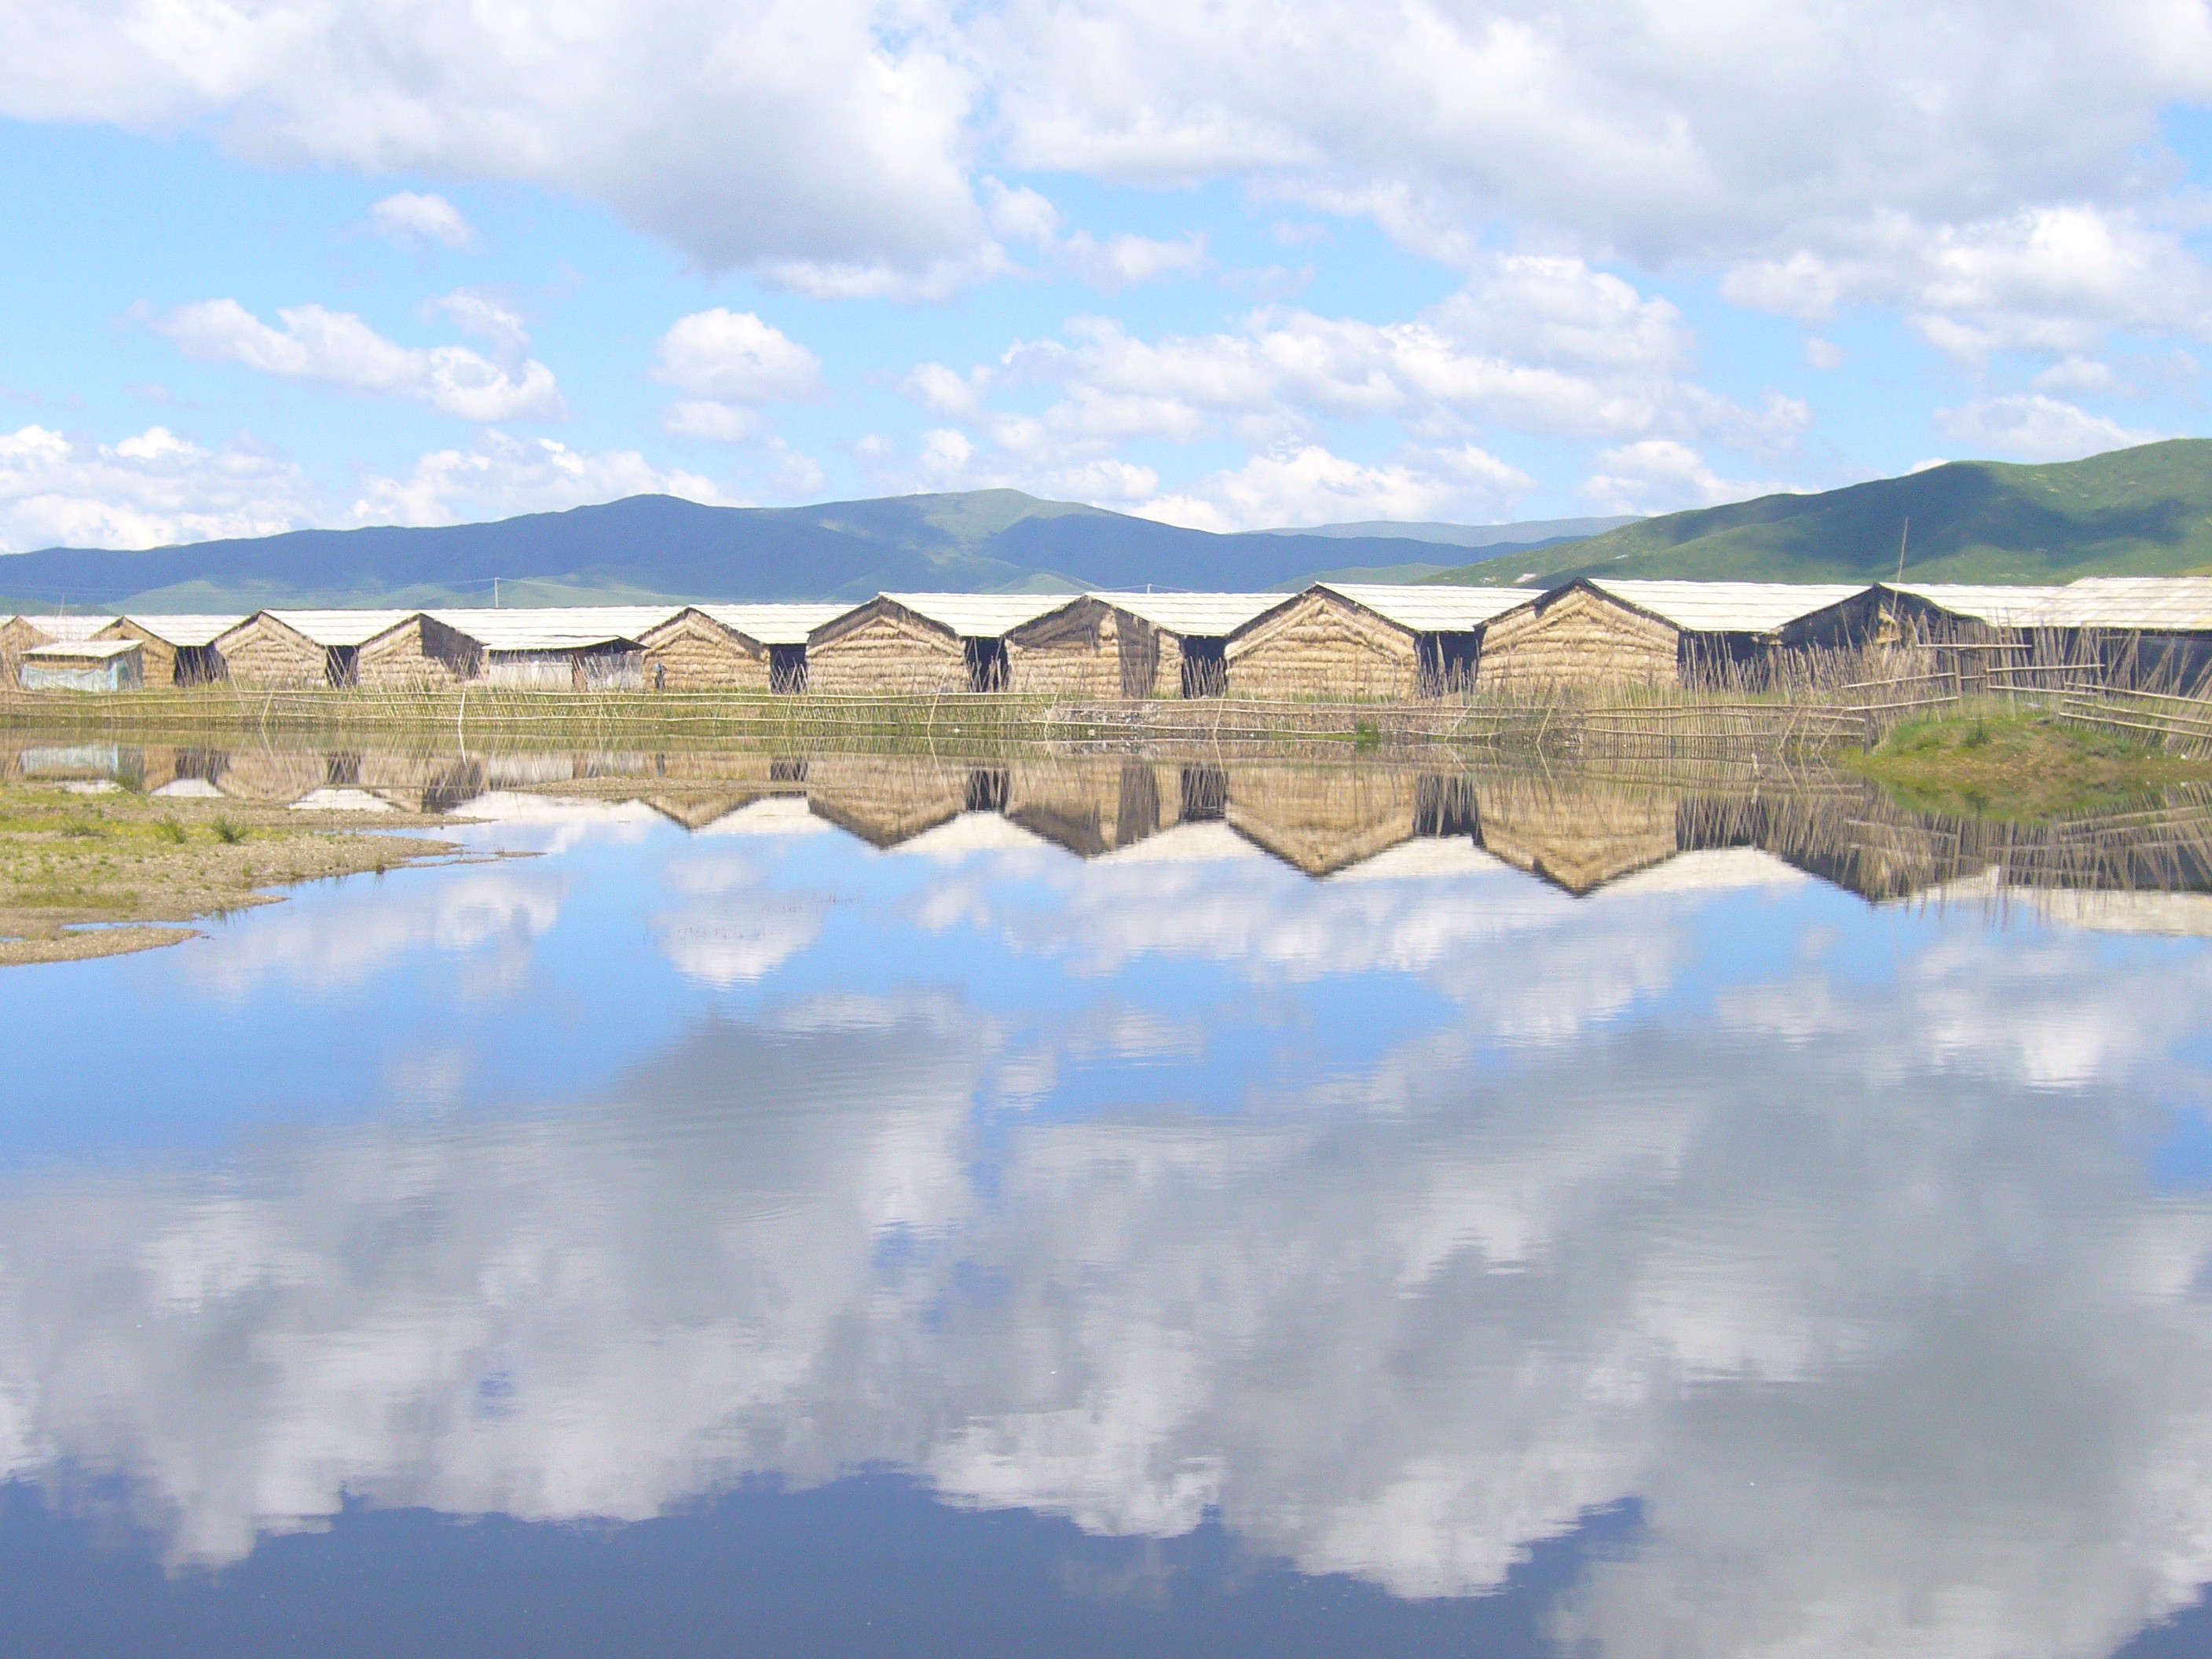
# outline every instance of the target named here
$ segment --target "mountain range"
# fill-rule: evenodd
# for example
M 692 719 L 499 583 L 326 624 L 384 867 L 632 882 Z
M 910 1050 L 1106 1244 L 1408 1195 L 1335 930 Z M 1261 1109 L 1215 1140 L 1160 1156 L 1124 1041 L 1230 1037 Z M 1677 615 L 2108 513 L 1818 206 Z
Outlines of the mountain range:
M 1508 586 L 1582 575 L 1792 581 L 1873 581 L 1897 575 L 1901 548 L 1907 580 L 1999 584 L 2061 582 L 2087 574 L 2176 574 L 2212 571 L 2212 441 L 2186 438 L 2141 446 L 2069 463 L 2032 465 L 1975 461 L 1954 463 L 1816 495 L 1782 495 L 1637 521 L 1584 539 L 1505 551 L 1423 579 L 1449 583 Z
M 131 551 L 59 548 L 0 557 L 0 605 L 11 611 L 95 607 L 144 612 L 338 605 L 514 605 L 699 600 L 863 599 L 881 590 L 1064 591 L 1116 587 L 1254 590 L 1296 586 L 1317 573 L 1410 580 L 1464 560 L 1467 544 L 1424 542 L 1404 535 L 1292 532 L 1218 535 L 1002 489 L 771 509 L 719 508 L 667 496 L 641 496 L 562 512 L 447 527 L 318 530 Z M 1449 529 L 1483 538 L 1482 550 L 1538 549 L 1561 535 L 1587 534 L 1587 520 Z
M 1219 535 L 1004 489 L 885 498 L 780 509 L 727 508 L 657 495 L 471 526 L 319 530 L 132 551 L 60 548 L 0 557 L 0 609 L 238 610 L 280 605 L 372 605 L 535 604 L 709 599 L 860 599 L 882 590 L 1058 591 L 1153 586 L 1255 591 L 1291 588 L 1316 577 L 1514 586 L 1596 573 L 1624 577 L 1870 581 L 1897 574 L 1900 541 L 1908 579 L 2002 583 L 2059 581 L 2083 574 L 2212 572 L 2212 440 L 2162 441 L 2063 465 L 1957 462 L 1820 494 L 1783 495 L 1650 519 L 1558 520 L 1484 526 L 1372 522 Z

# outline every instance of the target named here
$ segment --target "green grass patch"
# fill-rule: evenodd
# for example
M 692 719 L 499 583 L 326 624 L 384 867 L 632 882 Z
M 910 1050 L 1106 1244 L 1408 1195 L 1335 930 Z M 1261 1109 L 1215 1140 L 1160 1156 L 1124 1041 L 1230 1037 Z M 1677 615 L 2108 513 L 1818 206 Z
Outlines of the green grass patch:
M 2094 730 L 2032 712 L 2000 710 L 1952 714 L 1901 724 L 1874 749 L 1848 750 L 1838 758 L 1844 769 L 1878 782 L 1910 808 L 1975 817 L 2034 820 L 2095 810 L 2110 810 L 2156 797 L 2177 784 L 2212 779 L 2212 762 L 2180 757 L 2129 735 Z

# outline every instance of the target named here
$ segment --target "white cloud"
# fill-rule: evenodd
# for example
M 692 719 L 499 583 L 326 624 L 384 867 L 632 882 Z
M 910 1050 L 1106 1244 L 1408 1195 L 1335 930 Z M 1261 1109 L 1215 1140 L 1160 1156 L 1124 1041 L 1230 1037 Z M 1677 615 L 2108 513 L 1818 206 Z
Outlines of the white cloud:
M 667 405 L 663 412 L 664 428 L 672 435 L 726 443 L 744 442 L 760 435 L 765 425 L 759 413 L 744 406 L 711 400 L 681 400 Z
M 2109 331 L 2212 338 L 2212 275 L 2172 230 L 2154 226 L 2135 210 L 2069 204 L 1948 226 L 1887 214 L 1846 231 L 1824 230 L 1825 248 L 1742 263 L 1727 272 L 1720 291 L 1733 302 L 1819 324 L 1845 304 L 1895 307 L 1907 312 L 1916 332 L 1954 360 L 1977 366 L 1999 350 L 2062 356 L 2092 353 Z
M 1651 514 L 1717 505 L 1790 490 L 1787 483 L 1735 482 L 1721 477 L 1694 447 L 1670 439 L 1647 440 L 1604 451 L 1598 458 L 1599 469 L 1581 487 L 1582 492 L 1608 514 Z
M 234 362 L 264 374 L 319 381 L 346 390 L 415 399 L 459 417 L 477 422 L 559 416 L 566 410 L 550 370 L 533 359 L 505 368 L 465 347 L 405 348 L 383 337 L 352 313 L 331 312 L 317 304 L 278 310 L 282 330 L 261 322 L 231 298 L 188 304 L 151 323 L 189 356 L 204 361 Z M 480 298 L 455 295 L 440 303 L 459 308 L 480 327 L 488 322 L 495 308 Z M 502 313 L 518 336 L 520 325 L 512 312 Z
M 315 520 L 315 491 L 296 465 L 240 438 L 213 451 L 159 425 L 110 446 L 33 424 L 0 437 L 0 551 L 21 551 L 49 545 L 140 548 L 213 538 L 273 534 Z
M 1840 368 L 1845 361 L 1845 355 L 1842 349 L 1828 340 L 1816 337 L 1808 337 L 1803 343 L 1803 355 L 1808 366 L 1818 370 L 1826 371 Z
M 1132 234 L 1115 235 L 1101 241 L 1086 231 L 1079 231 L 1058 245 L 1058 259 L 1087 282 L 1109 293 L 1170 275 L 1190 276 L 1202 272 L 1208 264 L 1206 237 L 1197 234 L 1176 240 L 1164 240 Z
M 1986 453 L 2030 461 L 2067 460 L 2154 441 L 2168 434 L 2125 428 L 2108 417 L 2093 415 L 2075 406 L 2039 392 L 1980 399 L 1963 406 L 1936 410 L 1933 422 L 1942 435 Z
M 668 494 L 711 504 L 725 502 L 724 495 L 713 481 L 696 474 L 658 468 L 636 451 L 588 453 L 544 438 L 524 439 L 488 428 L 471 450 L 449 449 L 422 455 L 404 478 L 372 478 L 354 504 L 351 517 L 361 524 L 436 525 L 498 518 L 522 513 L 559 510 L 642 494 Z
M 683 317 L 666 331 L 657 349 L 654 378 L 694 394 L 749 404 L 803 400 L 820 395 L 823 386 L 820 360 L 815 354 L 753 314 L 719 307 Z
M 1313 444 L 1256 455 L 1240 468 L 1205 477 L 1182 490 L 1143 502 L 1136 510 L 1147 516 L 1200 529 L 1223 532 L 1381 519 L 1431 520 L 1468 517 L 1481 522 L 1501 518 L 1534 483 L 1525 473 L 1471 445 L 1449 450 L 1412 452 L 1398 461 L 1371 466 L 1346 459 Z
M 402 246 L 416 246 L 434 241 L 452 251 L 475 246 L 476 233 L 458 209 L 443 196 L 402 191 L 380 199 L 371 209 L 371 225 L 378 234 Z

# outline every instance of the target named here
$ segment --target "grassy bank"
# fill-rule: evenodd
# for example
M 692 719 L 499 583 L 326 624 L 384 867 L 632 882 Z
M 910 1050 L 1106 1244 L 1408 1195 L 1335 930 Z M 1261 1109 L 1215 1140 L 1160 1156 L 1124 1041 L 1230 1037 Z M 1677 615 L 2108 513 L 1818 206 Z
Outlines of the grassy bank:
M 1995 709 L 1984 712 L 1959 712 L 1904 723 L 1872 750 L 1848 750 L 1838 757 L 1843 769 L 1880 783 L 1912 808 L 1972 817 L 2027 820 L 2118 806 L 2151 797 L 2174 785 L 2212 779 L 2212 762 L 2169 754 L 2144 738 L 2082 727 L 2038 712 Z
M 310 880 L 386 869 L 455 853 L 443 843 L 360 833 L 368 822 L 380 829 L 415 822 L 395 815 L 313 814 L 230 803 L 149 798 L 115 789 L 90 793 L 22 784 L 0 784 L 0 966 L 107 956 L 179 943 L 195 935 L 194 921 L 280 899 L 273 890 Z

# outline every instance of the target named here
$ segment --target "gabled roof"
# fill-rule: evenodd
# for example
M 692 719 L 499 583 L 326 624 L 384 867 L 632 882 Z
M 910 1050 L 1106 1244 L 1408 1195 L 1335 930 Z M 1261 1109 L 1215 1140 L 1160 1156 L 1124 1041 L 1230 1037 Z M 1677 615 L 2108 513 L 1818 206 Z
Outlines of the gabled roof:
M 2066 590 L 2054 586 L 2010 586 L 1907 583 L 1883 583 L 1881 588 L 1913 596 L 1947 613 L 2000 626 L 2028 627 L 2040 623 L 2051 601 Z
M 1264 613 L 1290 601 L 1295 595 L 1281 593 L 1187 592 L 1163 593 L 1102 591 L 1087 596 L 1136 617 L 1170 634 L 1189 637 L 1224 637 Z
M 266 616 L 315 644 L 325 647 L 356 647 L 421 613 L 408 610 L 267 610 L 255 614 Z
M 421 613 L 464 635 L 489 652 L 558 652 L 617 643 L 629 643 L 683 612 L 684 605 L 488 608 L 434 611 Z
M 895 592 L 879 596 L 943 627 L 962 638 L 997 638 L 1024 624 L 1079 600 L 1081 595 L 1023 593 L 985 594 Z
M 29 625 L 54 642 L 88 641 L 117 620 L 113 615 L 40 615 L 25 614 L 14 618 Z
M 1772 633 L 1801 618 L 1868 592 L 1868 584 L 1802 584 L 1680 580 L 1620 580 L 1590 578 L 1586 582 L 1592 588 L 1691 633 Z
M 1415 633 L 1473 632 L 1505 612 L 1531 603 L 1539 595 L 1528 589 L 1450 586 L 1324 583 L 1314 586 L 1342 597 Z
M 24 659 L 80 660 L 89 659 L 107 659 L 142 649 L 139 641 L 133 640 L 116 641 L 59 641 L 27 649 L 22 654 Z
M 2044 617 L 2047 625 L 2161 632 L 2212 632 L 2212 577 L 2145 578 L 2083 578 L 2063 588 L 2051 601 Z
M 244 614 L 173 614 L 143 615 L 132 613 L 118 619 L 141 629 L 163 643 L 178 647 L 203 647 L 247 619 Z
M 787 603 L 781 604 L 701 605 L 691 607 L 725 627 L 761 644 L 773 646 L 804 646 L 811 631 L 858 607 L 848 604 L 821 603 Z

